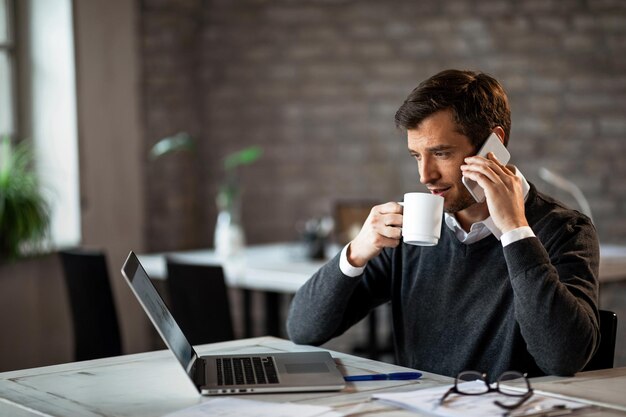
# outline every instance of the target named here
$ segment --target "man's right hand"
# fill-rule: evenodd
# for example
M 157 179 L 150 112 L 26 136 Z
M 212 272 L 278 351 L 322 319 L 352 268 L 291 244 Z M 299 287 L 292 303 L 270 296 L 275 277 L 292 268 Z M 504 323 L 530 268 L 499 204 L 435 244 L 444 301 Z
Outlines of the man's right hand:
M 384 204 L 373 207 L 361 230 L 354 240 L 350 242 L 347 253 L 347 257 L 350 264 L 355 267 L 362 267 L 371 259 L 377 256 L 384 248 L 389 247 L 394 248 L 398 246 L 401 240 L 401 232 L 403 207 L 399 204 L 395 202 L 389 202 Z

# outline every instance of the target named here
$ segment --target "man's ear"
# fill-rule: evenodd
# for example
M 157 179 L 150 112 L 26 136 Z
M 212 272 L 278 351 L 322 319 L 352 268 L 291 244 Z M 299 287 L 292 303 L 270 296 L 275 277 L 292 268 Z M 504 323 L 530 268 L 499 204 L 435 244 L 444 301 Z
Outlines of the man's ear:
M 505 133 L 502 127 L 498 126 L 497 126 L 492 129 L 492 132 L 496 134 L 502 143 L 504 144 L 505 134 Z

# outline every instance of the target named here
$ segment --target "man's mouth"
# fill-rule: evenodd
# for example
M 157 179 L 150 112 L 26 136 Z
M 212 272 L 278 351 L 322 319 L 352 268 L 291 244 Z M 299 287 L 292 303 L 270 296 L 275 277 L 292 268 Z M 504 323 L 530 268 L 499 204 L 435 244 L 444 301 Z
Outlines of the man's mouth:
M 429 188 L 429 190 L 432 194 L 444 197 L 446 192 L 452 187 L 439 187 L 437 188 Z

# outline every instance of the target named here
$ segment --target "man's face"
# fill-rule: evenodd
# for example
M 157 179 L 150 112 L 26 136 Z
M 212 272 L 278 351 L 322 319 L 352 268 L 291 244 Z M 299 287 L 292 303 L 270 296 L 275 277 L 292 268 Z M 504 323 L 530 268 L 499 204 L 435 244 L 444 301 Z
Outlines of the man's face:
M 460 168 L 465 158 L 474 154 L 475 150 L 467 137 L 457 131 L 452 112 L 448 110 L 443 110 L 435 113 L 422 121 L 418 127 L 407 131 L 409 152 L 417 160 L 420 178 L 420 182 L 426 186 L 432 194 L 441 195 L 444 199 L 444 210 L 449 213 L 455 213 L 474 205 L 475 201 L 462 183 L 462 174 Z

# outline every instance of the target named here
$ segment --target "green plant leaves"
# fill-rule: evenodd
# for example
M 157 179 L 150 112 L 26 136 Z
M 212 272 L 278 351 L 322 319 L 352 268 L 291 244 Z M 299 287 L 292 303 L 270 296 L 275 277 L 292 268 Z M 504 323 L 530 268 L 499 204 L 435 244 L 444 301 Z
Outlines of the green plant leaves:
M 13 147 L 8 136 L 3 138 L 0 144 L 0 259 L 13 259 L 19 256 L 21 248 L 27 244 L 35 244 L 47 234 L 50 218 L 48 205 L 40 192 L 38 181 L 35 173 L 32 169 L 33 153 L 29 143 L 23 142 Z
M 227 170 L 231 170 L 241 165 L 246 165 L 250 164 L 254 162 L 262 156 L 262 149 L 258 146 L 252 146 L 233 153 L 227 156 L 224 160 L 224 168 Z
M 153 160 L 170 153 L 182 150 L 193 150 L 195 146 L 193 138 L 186 132 L 180 132 L 174 135 L 164 138 L 158 141 L 151 149 L 149 153 L 150 158 Z

